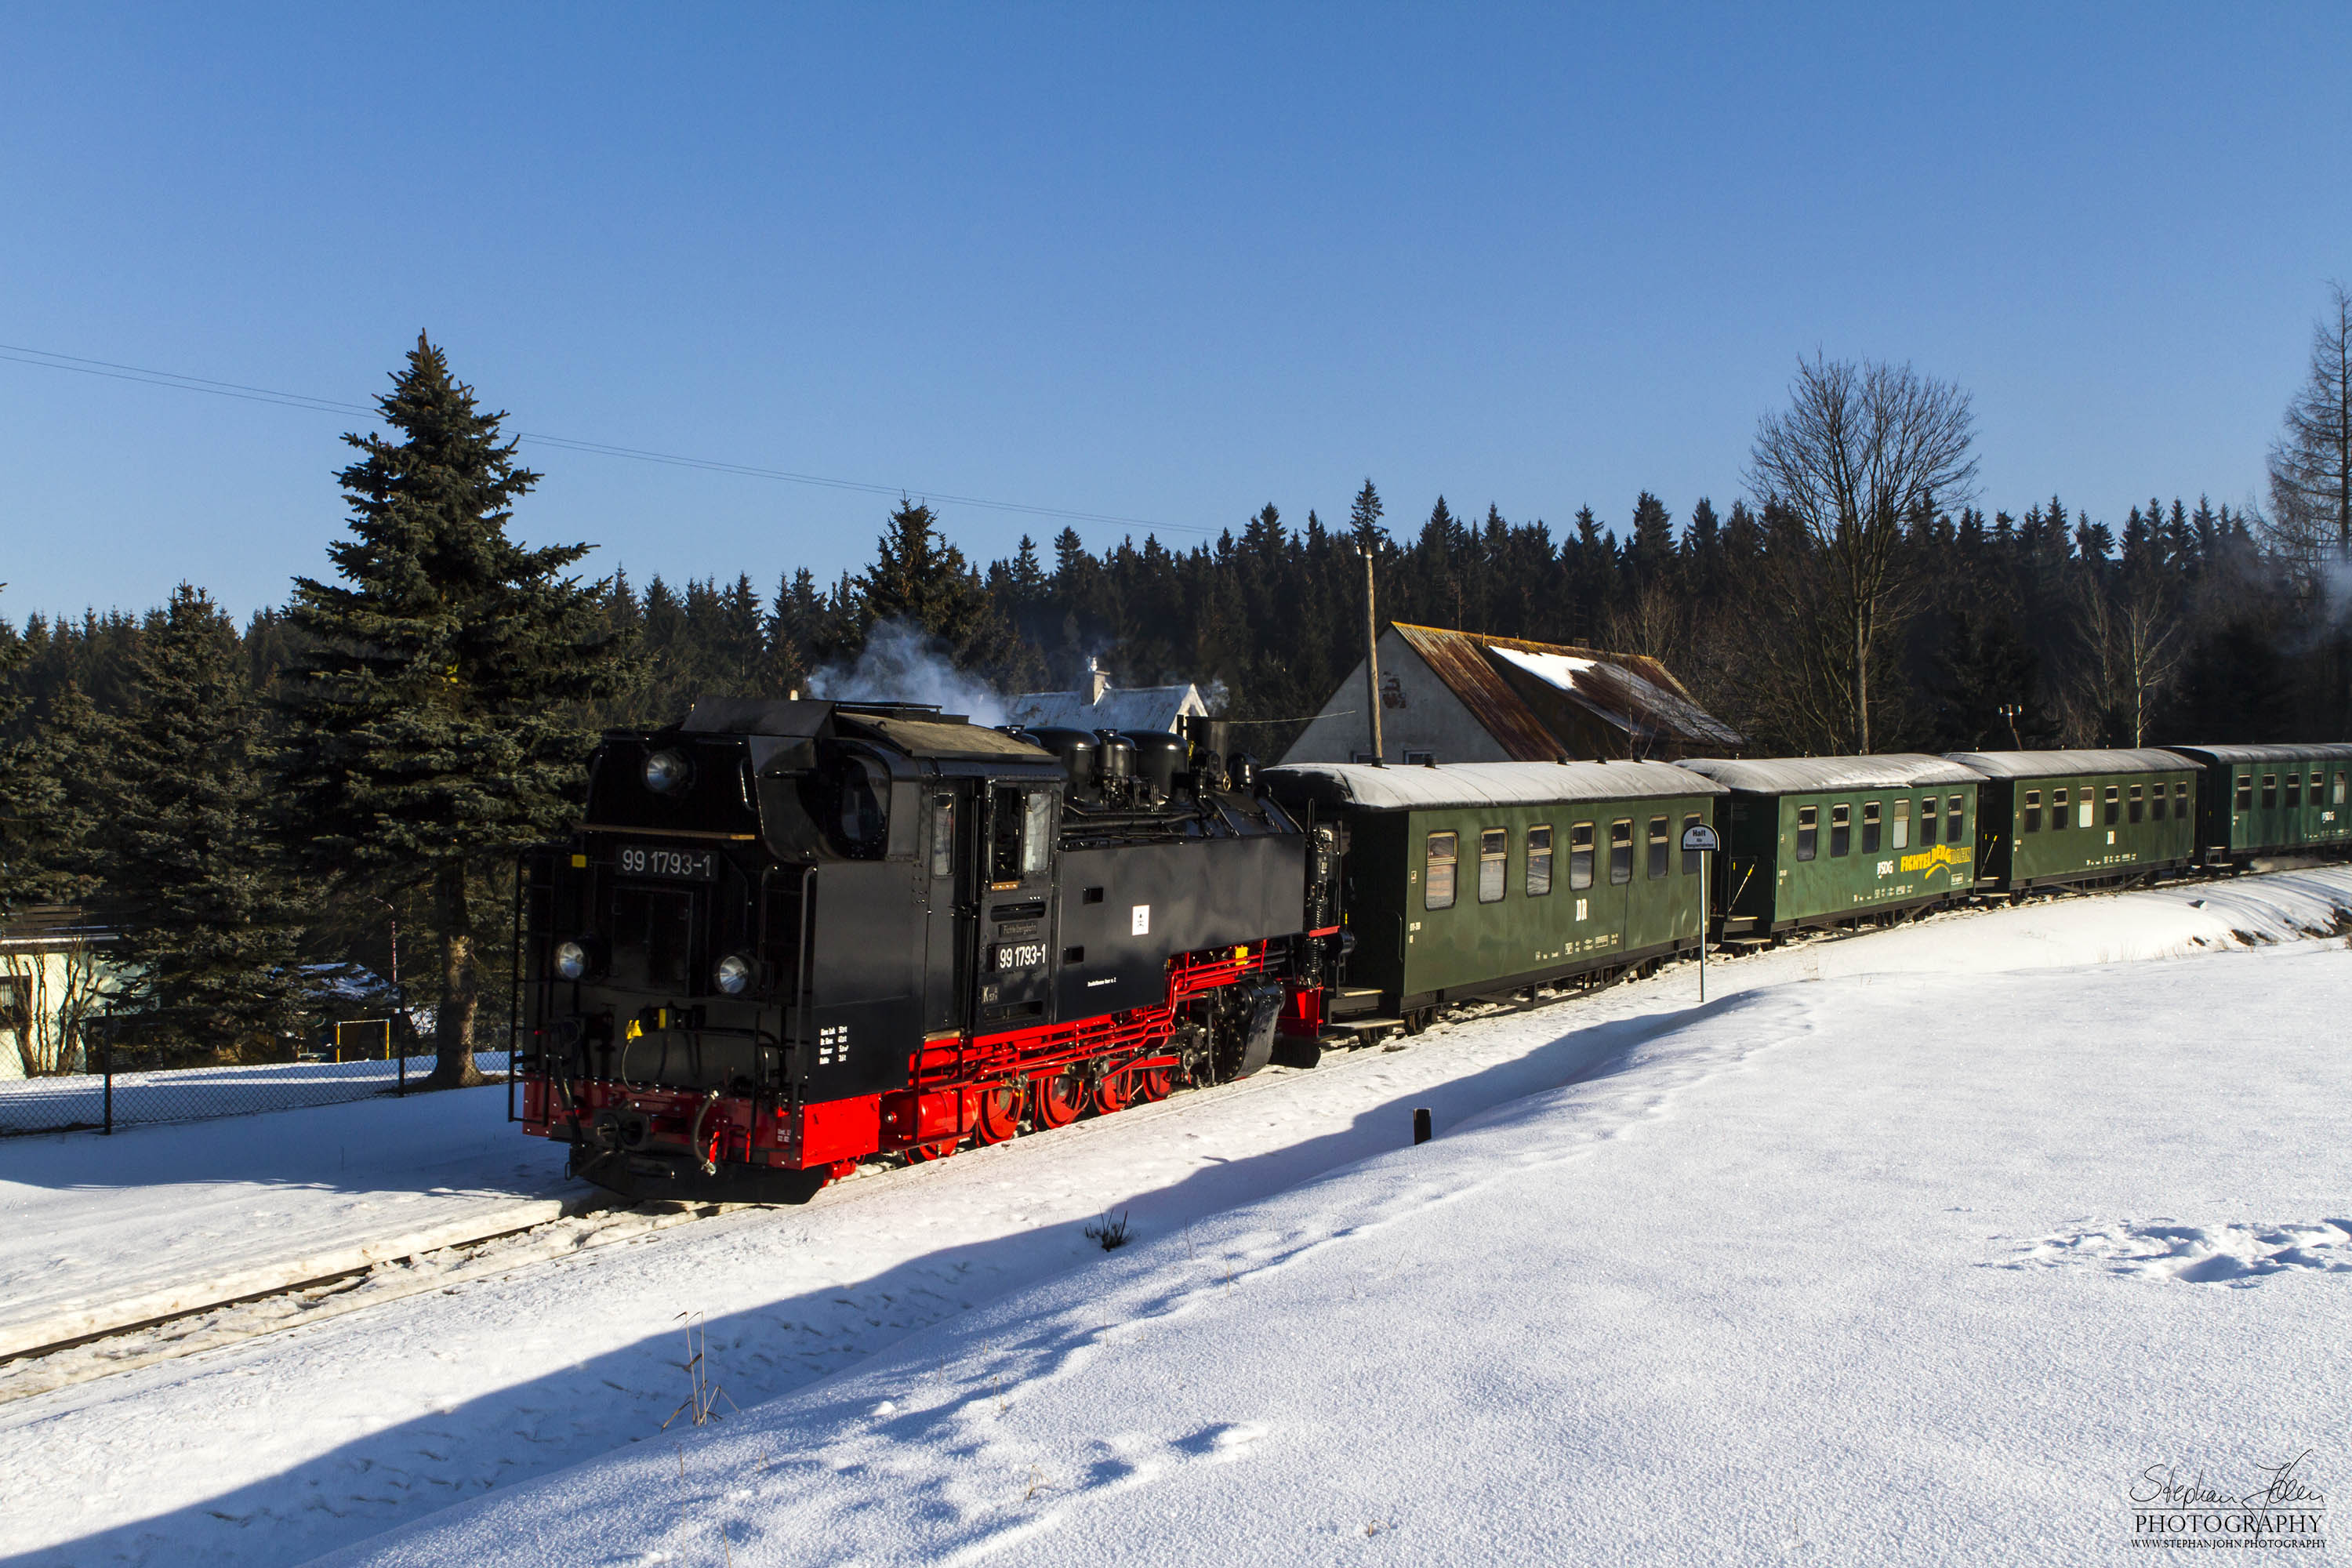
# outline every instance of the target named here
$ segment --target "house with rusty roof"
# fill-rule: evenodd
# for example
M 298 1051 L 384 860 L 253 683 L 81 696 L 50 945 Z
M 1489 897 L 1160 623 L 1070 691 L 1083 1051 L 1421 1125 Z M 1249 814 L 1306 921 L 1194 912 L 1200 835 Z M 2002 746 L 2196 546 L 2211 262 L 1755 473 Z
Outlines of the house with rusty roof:
M 1746 739 L 1703 710 L 1655 658 L 1391 622 L 1377 641 L 1381 745 L 1378 758 L 1372 752 L 1366 665 L 1360 660 L 1285 755 L 1284 763 L 1382 762 L 1394 763 L 1625 759 L 1663 760 L 1738 754 Z

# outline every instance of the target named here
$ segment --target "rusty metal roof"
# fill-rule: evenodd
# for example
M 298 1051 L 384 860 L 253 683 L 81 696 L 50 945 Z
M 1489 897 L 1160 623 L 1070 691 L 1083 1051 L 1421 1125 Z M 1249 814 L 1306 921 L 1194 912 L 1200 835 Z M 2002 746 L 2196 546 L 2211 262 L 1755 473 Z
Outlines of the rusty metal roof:
M 1625 736 L 1629 751 L 1638 753 L 1661 746 L 1738 749 L 1746 740 L 1701 709 L 1663 663 L 1650 657 L 1398 623 L 1391 625 L 1515 761 L 1550 761 L 1570 753 L 1570 747 L 1528 700 L 1528 691 L 1568 705 Z

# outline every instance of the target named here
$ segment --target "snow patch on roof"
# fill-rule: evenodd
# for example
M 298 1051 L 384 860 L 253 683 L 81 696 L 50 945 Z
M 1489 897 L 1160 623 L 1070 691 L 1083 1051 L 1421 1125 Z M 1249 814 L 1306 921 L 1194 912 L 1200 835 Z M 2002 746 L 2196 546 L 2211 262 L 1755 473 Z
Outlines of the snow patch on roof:
M 1896 789 L 1917 785 L 1982 783 L 1985 776 L 1973 769 L 1943 758 L 1916 752 L 1858 756 L 1741 760 L 1723 759 L 1690 759 L 1674 765 L 1701 773 L 1736 790 L 1769 794 L 1879 788 Z
M 1378 809 L 1427 809 L 1492 805 L 1538 805 L 1564 801 L 1709 795 L 1727 793 L 1721 785 L 1667 763 L 1646 762 L 1508 762 L 1377 767 L 1370 764 L 1309 763 L 1282 765 L 1262 771 L 1278 797 Z
M 2089 773 L 2158 773 L 2193 770 L 2200 764 L 2168 751 L 2151 749 L 2059 749 L 2055 750 L 1947 753 L 1948 759 L 1992 777 L 2035 778 Z

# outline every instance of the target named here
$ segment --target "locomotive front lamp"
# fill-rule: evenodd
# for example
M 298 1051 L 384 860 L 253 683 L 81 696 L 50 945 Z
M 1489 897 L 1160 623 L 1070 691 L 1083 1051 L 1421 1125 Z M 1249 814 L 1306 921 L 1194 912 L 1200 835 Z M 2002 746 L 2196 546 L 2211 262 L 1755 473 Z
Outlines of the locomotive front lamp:
M 740 996 L 749 988 L 754 974 L 754 966 L 751 960 L 741 954 L 729 954 L 719 962 L 714 970 L 714 984 L 720 993 L 729 996 Z
M 690 775 L 690 765 L 687 757 L 676 750 L 663 750 L 646 757 L 643 769 L 643 782 L 649 792 L 661 795 L 672 795 L 683 790 Z
M 583 977 L 589 968 L 589 957 L 585 947 L 578 942 L 566 941 L 557 944 L 552 954 L 554 971 L 559 976 L 567 981 L 578 981 Z

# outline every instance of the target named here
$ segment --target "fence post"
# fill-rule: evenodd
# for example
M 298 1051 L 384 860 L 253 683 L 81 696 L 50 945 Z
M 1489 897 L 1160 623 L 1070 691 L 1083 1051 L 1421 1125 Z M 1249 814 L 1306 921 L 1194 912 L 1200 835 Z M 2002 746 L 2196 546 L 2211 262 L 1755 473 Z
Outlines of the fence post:
M 406 1064 L 410 1042 L 403 1041 L 399 1048 L 396 1092 L 396 1098 L 404 1098 L 405 1088 Z
M 113 1127 L 112 1102 L 113 1072 L 112 1053 L 112 1031 L 110 1026 L 102 1030 L 100 1046 L 103 1079 L 103 1121 L 102 1135 L 110 1136 Z

